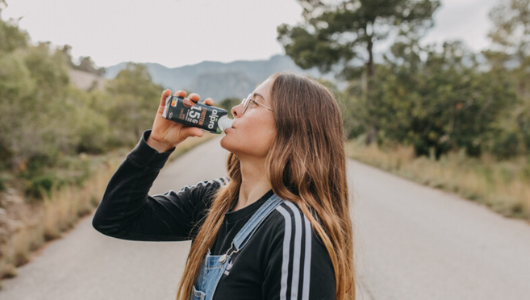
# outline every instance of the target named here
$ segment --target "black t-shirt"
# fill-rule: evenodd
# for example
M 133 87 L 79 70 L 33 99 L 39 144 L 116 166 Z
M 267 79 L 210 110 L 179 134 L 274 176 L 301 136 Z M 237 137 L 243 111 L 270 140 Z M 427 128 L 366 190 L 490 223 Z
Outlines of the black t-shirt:
M 221 276 L 213 300 L 264 299 L 297 299 L 326 300 L 335 298 L 335 280 L 333 266 L 326 248 L 306 217 L 295 203 L 285 201 L 274 210 L 261 224 L 241 251 L 232 255 L 232 266 Z M 151 131 L 145 131 L 138 145 L 129 154 L 111 179 L 93 218 L 93 227 L 103 234 L 120 239 L 146 241 L 173 241 L 194 240 L 208 213 L 215 191 L 228 183 L 229 179 L 225 177 L 198 183 L 192 186 L 185 186 L 177 192 L 171 190 L 164 194 L 148 195 L 149 190 L 171 152 L 159 153 L 146 143 Z M 273 193 L 271 189 L 257 201 L 239 210 L 226 212 L 223 222 L 215 242 L 211 249 L 211 255 L 221 255 L 226 253 L 235 237 L 249 219 Z

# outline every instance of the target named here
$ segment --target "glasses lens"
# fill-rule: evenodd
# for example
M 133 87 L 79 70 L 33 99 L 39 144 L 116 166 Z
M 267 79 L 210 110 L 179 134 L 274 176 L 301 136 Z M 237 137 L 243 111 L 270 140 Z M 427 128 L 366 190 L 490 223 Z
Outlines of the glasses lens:
M 246 111 L 250 103 L 250 99 L 251 95 L 249 94 L 243 101 L 243 113 L 242 113 L 243 115 Z

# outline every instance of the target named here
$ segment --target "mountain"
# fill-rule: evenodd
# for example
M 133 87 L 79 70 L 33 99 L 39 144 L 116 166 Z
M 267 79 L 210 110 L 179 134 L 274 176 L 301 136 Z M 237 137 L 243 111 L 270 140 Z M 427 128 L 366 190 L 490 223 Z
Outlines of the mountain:
M 303 70 L 297 66 L 288 56 L 280 55 L 275 55 L 267 60 L 245 61 L 237 61 L 226 63 L 206 61 L 193 65 L 184 66 L 175 68 L 168 68 L 162 65 L 155 63 L 145 63 L 153 81 L 173 91 L 184 89 L 188 91 L 198 93 L 202 99 L 210 97 L 215 101 L 219 101 L 229 97 L 243 98 L 253 91 L 256 86 L 267 78 L 273 73 L 281 71 L 290 71 L 296 73 L 309 75 L 314 78 L 323 77 L 327 79 L 333 79 L 332 75 L 323 76 L 315 69 L 307 70 Z M 110 79 L 115 78 L 120 71 L 126 67 L 127 63 L 125 62 L 106 68 L 105 78 Z
M 218 101 L 227 98 L 242 98 L 252 92 L 260 81 L 253 80 L 243 72 L 225 72 L 221 73 L 209 73 L 199 74 L 189 85 L 189 91 L 197 91 L 203 100 L 208 97 Z M 208 95 L 205 97 L 201 96 L 203 95 Z M 204 93 L 200 92 L 204 91 Z
M 73 69 L 69 69 L 69 74 L 71 83 L 75 86 L 81 89 L 86 90 L 90 90 L 96 88 L 102 91 L 107 80 L 104 78 L 95 74 L 82 71 Z

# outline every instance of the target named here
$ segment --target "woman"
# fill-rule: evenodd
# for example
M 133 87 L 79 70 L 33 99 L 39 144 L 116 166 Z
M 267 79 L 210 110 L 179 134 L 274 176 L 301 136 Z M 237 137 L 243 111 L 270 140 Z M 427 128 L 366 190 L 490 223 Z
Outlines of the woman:
M 290 73 L 274 73 L 240 104 L 232 108 L 234 118 L 233 127 L 226 130 L 220 145 L 229 151 L 227 162 L 228 177 L 203 182 L 161 195 L 148 196 L 148 191 L 175 146 L 190 136 L 203 136 L 202 130 L 166 120 L 162 116 L 166 97 L 172 94 L 170 90 L 164 90 L 152 130 L 145 131 L 141 140 L 113 176 L 93 219 L 93 227 L 107 235 L 122 239 L 170 241 L 193 240 L 177 296 L 177 300 L 196 299 L 355 299 L 352 229 L 349 208 L 342 121 L 337 102 L 326 88 L 314 80 Z M 199 95 L 191 93 L 184 103 L 189 106 L 199 101 Z M 213 99 L 206 99 L 206 105 L 213 105 Z M 180 91 L 174 94 L 185 97 L 187 93 Z

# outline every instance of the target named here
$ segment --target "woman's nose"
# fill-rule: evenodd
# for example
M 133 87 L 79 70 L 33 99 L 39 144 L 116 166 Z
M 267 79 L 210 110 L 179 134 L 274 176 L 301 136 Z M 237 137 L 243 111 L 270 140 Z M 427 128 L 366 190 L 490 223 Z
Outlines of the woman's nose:
M 234 116 L 234 118 L 240 117 L 241 115 L 241 111 L 242 105 L 240 104 L 238 105 L 237 105 L 233 107 L 232 107 L 231 111 L 233 116 Z

